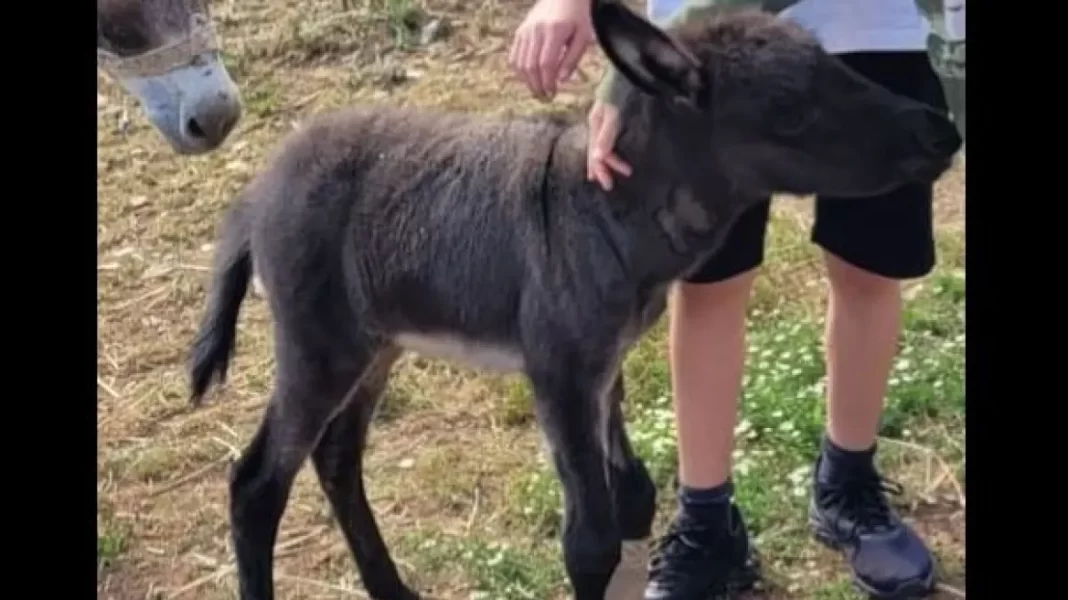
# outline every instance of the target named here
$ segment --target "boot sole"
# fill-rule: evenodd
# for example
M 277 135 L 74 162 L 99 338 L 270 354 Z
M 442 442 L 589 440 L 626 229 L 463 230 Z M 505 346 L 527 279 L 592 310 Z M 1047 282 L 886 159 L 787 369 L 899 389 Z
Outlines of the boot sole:
M 708 600 L 717 600 L 724 597 L 728 600 L 736 600 L 741 594 L 745 594 L 754 590 L 761 579 L 759 571 L 755 566 L 746 565 L 731 575 L 726 594 L 718 596 L 714 595 L 709 597 Z
M 933 569 L 923 581 L 910 581 L 891 591 L 878 590 L 865 583 L 854 573 L 852 577 L 852 585 L 873 600 L 913 600 L 930 596 L 934 590 L 935 578 L 935 573 Z M 816 521 L 810 519 L 810 525 L 814 539 L 827 548 L 840 554 L 844 554 L 844 550 L 840 543 Z
M 700 600 L 740 600 L 739 595 L 754 591 L 762 580 L 760 562 L 759 558 L 753 549 L 751 557 L 744 565 L 733 570 L 729 575 L 723 591 L 717 592 L 705 596 Z M 655 600 L 665 600 L 663 597 Z

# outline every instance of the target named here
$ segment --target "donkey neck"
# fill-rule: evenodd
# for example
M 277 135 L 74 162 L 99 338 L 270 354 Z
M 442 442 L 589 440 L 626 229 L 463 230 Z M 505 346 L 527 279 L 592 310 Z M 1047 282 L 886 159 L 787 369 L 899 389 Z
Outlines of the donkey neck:
M 613 190 L 602 195 L 606 208 L 621 226 L 632 230 L 643 238 L 642 247 L 636 250 L 644 255 L 633 259 L 653 276 L 679 276 L 721 244 L 728 226 L 744 209 L 747 203 L 737 195 L 715 153 L 708 124 L 699 115 L 686 113 L 681 107 L 669 107 L 666 102 L 634 91 L 621 104 L 620 119 L 624 125 L 615 145 L 616 153 L 633 168 L 631 177 L 615 176 Z M 654 249 L 647 240 L 659 240 Z

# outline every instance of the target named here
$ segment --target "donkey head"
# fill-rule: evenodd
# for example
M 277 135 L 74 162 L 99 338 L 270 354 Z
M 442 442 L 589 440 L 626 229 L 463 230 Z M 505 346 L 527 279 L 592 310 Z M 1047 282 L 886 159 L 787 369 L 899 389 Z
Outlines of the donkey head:
M 208 8 L 208 0 L 97 0 L 97 46 L 99 66 L 113 77 L 131 94 L 139 100 L 148 118 L 176 152 L 185 155 L 201 154 L 215 150 L 227 137 L 241 117 L 240 92 L 222 63 Z
M 893 93 L 857 74 L 823 50 L 816 39 L 800 27 L 768 13 L 749 10 L 712 9 L 698 12 L 671 31 L 661 30 L 613 0 L 594 0 L 592 18 L 599 41 L 609 59 L 649 102 L 658 103 L 664 134 L 702 151 L 693 160 L 716 160 L 737 190 L 756 196 L 784 193 L 855 197 L 877 195 L 909 182 L 932 182 L 948 169 L 963 140 L 947 116 L 926 105 Z

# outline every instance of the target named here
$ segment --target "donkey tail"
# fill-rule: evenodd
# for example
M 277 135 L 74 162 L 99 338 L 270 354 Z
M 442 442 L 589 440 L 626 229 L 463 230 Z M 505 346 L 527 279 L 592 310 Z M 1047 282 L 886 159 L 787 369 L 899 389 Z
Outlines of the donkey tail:
M 195 406 L 200 406 L 204 394 L 215 377 L 220 383 L 225 381 L 230 360 L 234 355 L 237 319 L 252 275 L 250 202 L 243 194 L 235 202 L 224 219 L 220 229 L 206 311 L 191 350 L 189 369 L 191 384 L 190 402 Z

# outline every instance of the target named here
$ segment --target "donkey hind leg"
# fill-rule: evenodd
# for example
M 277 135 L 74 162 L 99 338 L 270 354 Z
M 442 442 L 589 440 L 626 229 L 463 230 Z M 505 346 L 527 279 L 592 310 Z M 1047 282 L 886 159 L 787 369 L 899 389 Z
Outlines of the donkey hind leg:
M 606 592 L 608 600 L 639 600 L 643 598 L 648 576 L 648 539 L 651 535 L 656 509 L 656 487 L 643 462 L 634 452 L 627 435 L 622 409 L 624 394 L 623 376 L 619 375 L 605 400 L 609 411 L 606 446 L 608 456 L 607 469 L 610 489 L 623 541 L 621 558 Z
M 603 448 L 605 418 L 602 412 L 603 403 L 598 385 L 599 373 L 576 372 L 573 365 L 582 361 L 553 360 L 554 364 L 529 375 L 535 394 L 535 407 L 538 420 L 549 446 L 555 467 L 563 489 L 564 517 L 562 541 L 565 566 L 576 600 L 603 600 L 609 583 L 621 555 L 621 539 L 606 475 L 606 455 Z
M 231 533 L 235 550 L 241 600 L 273 600 L 273 550 L 280 521 L 286 505 L 294 478 L 328 423 L 348 399 L 349 391 L 367 367 L 373 352 L 368 348 L 341 361 L 321 353 L 308 353 L 293 341 L 277 339 L 277 371 L 275 389 L 260 425 L 251 442 L 232 469 L 230 479 L 230 507 Z
M 356 563 L 366 591 L 374 600 L 418 600 L 419 596 L 404 584 L 382 538 L 367 498 L 363 480 L 362 461 L 367 433 L 375 408 L 388 381 L 390 369 L 401 353 L 390 347 L 378 353 L 373 364 L 361 379 L 348 405 L 330 423 L 312 454 L 312 459 L 322 487 L 327 496 Z

